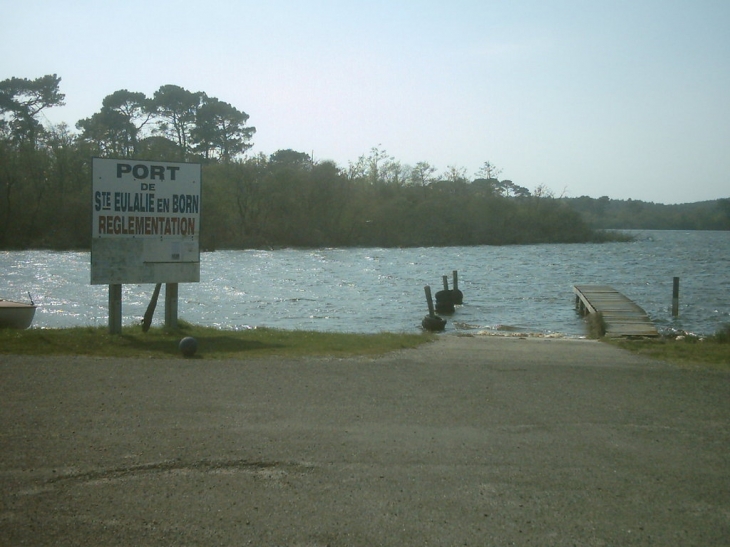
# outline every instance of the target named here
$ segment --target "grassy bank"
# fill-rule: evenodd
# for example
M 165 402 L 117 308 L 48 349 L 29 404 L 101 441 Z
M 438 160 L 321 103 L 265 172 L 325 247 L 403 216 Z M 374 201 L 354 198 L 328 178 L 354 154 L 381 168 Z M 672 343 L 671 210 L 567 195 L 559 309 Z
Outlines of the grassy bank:
M 161 328 L 153 328 L 147 333 L 142 332 L 141 326 L 124 327 L 121 335 L 109 335 L 107 327 L 81 327 L 65 329 L 32 329 L 24 330 L 0 329 L 0 354 L 37 355 L 80 355 L 98 357 L 143 358 L 183 358 L 178 346 L 183 337 L 191 336 L 197 340 L 199 347 L 193 359 L 240 359 L 269 356 L 295 357 L 316 356 L 344 357 L 362 355 L 378 355 L 401 349 L 413 348 L 436 339 L 436 335 L 425 333 L 406 334 L 402 333 L 358 334 L 305 331 L 290 331 L 261 328 L 238 331 L 220 330 L 213 328 L 183 324 L 174 332 Z M 730 326 L 709 337 L 682 336 L 669 338 L 632 340 L 602 338 L 608 343 L 640 355 L 688 367 L 705 367 L 730 371 Z
M 704 337 L 685 335 L 655 339 L 641 339 L 637 340 L 625 339 L 604 339 L 610 344 L 643 356 L 668 362 L 687 367 L 702 367 L 730 371 L 730 324 L 712 336 Z
M 160 358 L 183 357 L 177 346 L 183 337 L 191 336 L 197 340 L 198 349 L 193 358 L 204 359 L 243 359 L 249 357 L 274 356 L 285 356 L 289 357 L 325 355 L 339 357 L 361 355 L 377 355 L 400 349 L 412 348 L 435 339 L 434 334 L 397 334 L 391 333 L 361 334 L 328 333 L 305 331 L 289 331 L 261 328 L 239 331 L 226 331 L 213 328 L 183 324 L 176 331 L 169 331 L 163 328 L 153 328 L 144 334 L 140 326 L 124 327 L 121 335 L 110 335 L 105 327 L 84 327 L 65 329 L 38 329 L 18 330 L 0 329 L 0 353 L 30 355 L 79 355 L 99 357 L 142 358 Z

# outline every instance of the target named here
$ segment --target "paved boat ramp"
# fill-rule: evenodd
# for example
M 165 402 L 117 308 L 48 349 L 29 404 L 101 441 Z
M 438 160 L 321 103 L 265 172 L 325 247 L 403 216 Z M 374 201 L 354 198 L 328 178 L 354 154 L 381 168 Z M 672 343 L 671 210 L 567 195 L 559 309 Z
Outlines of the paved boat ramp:
M 604 320 L 606 331 L 605 335 L 609 337 L 658 337 L 659 333 L 643 308 L 638 305 L 612 287 L 605 285 L 575 285 L 573 289 L 576 296 L 576 307 L 582 314 L 593 313 L 600 313 Z

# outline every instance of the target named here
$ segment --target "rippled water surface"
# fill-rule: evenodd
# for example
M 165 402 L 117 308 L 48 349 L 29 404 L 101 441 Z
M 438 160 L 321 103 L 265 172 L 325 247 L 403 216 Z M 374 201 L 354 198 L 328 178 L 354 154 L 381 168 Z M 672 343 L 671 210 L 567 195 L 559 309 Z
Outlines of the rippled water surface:
M 234 329 L 260 326 L 342 332 L 419 331 L 422 317 L 427 314 L 424 286 L 429 284 L 434 292 L 443 288 L 442 277 L 457 270 L 464 303 L 448 320 L 447 332 L 533 333 L 583 336 L 584 324 L 574 310 L 573 284 L 610 284 L 643 307 L 661 330 L 678 329 L 709 335 L 730 321 L 730 232 L 635 231 L 636 240 L 630 243 L 393 249 L 333 249 L 254 251 L 220 251 L 201 254 L 201 282 L 179 285 L 179 317 L 191 323 Z M 105 326 L 108 322 L 108 286 L 90 286 L 89 253 L 26 251 L 0 253 L 2 272 L 0 299 L 26 300 L 28 291 L 39 306 L 33 327 Z M 123 325 L 140 323 L 154 289 L 153 285 L 123 285 Z M 671 316 L 672 286 L 674 276 L 680 277 L 680 317 Z M 155 324 L 163 324 L 164 291 L 156 311 Z

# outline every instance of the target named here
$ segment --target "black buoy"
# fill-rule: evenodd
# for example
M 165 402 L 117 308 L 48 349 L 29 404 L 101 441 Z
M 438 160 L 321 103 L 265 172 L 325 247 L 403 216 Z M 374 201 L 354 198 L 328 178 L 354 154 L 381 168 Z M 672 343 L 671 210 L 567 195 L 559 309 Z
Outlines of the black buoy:
M 443 281 L 444 289 L 436 293 L 436 311 L 440 313 L 453 313 L 455 312 L 453 291 L 449 290 L 448 285 L 448 280 L 447 276 L 443 276 Z
M 425 330 L 432 331 L 444 331 L 447 321 L 434 313 L 434 309 L 430 286 L 424 286 L 429 312 L 429 315 L 425 316 L 422 321 L 422 326 Z
M 428 315 L 423 318 L 422 323 L 422 327 L 426 330 L 436 332 L 444 331 L 446 324 L 446 320 L 436 315 L 432 316 Z
M 450 295 L 441 295 L 441 299 L 439 299 L 439 293 L 437 293 L 437 297 L 436 301 L 435 308 L 438 313 L 452 314 L 455 313 L 455 306 L 453 301 Z M 443 290 L 438 292 L 444 292 Z

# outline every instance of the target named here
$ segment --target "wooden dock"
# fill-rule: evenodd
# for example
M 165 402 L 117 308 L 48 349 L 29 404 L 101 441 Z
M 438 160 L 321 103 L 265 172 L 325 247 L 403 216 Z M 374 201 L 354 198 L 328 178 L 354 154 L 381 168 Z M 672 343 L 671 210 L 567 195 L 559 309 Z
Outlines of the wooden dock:
M 576 307 L 582 314 L 593 313 L 601 313 L 606 329 L 605 335 L 609 337 L 658 337 L 659 333 L 646 313 L 644 309 L 610 286 L 604 285 L 577 285 L 573 287 L 576 297 Z

